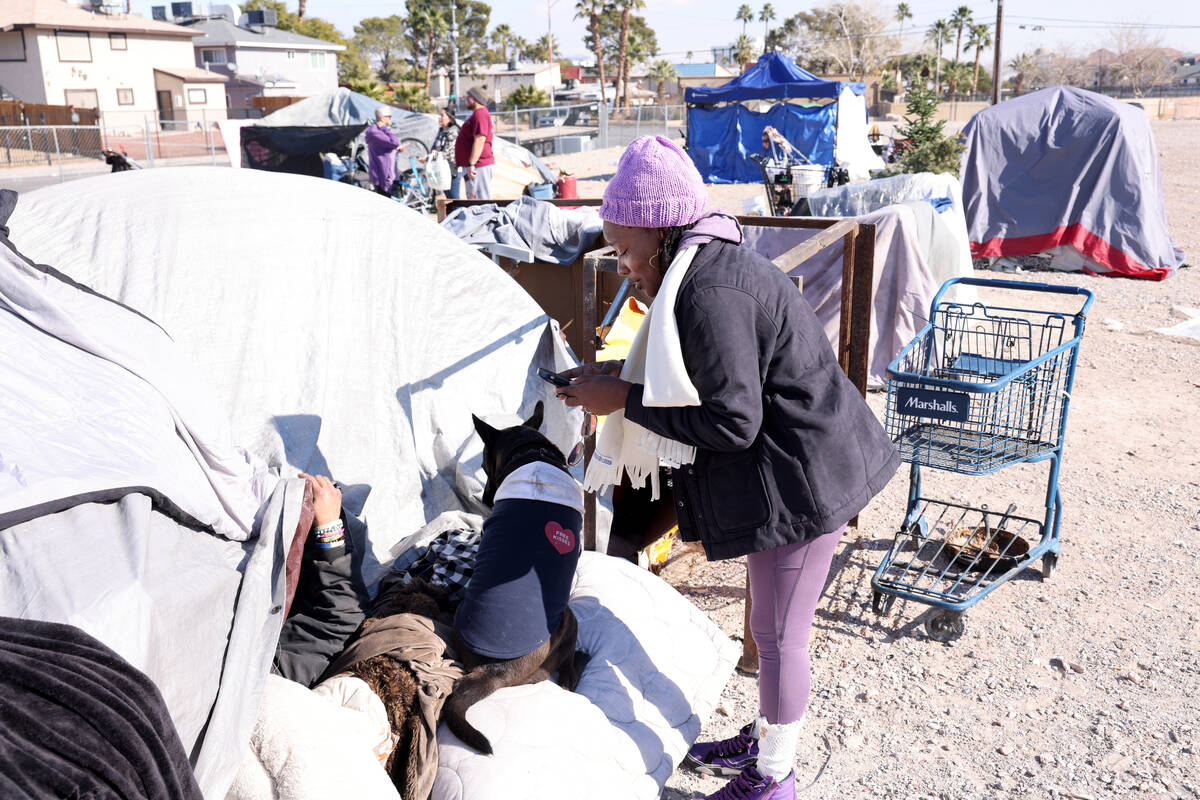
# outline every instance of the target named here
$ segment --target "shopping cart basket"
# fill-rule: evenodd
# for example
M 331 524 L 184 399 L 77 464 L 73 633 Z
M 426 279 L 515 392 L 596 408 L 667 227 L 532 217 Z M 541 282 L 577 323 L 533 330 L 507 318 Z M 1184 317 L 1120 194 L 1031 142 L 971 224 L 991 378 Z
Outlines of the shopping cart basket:
M 931 638 L 945 642 L 962 634 L 965 623 L 963 611 L 1041 557 L 1044 578 L 1049 578 L 1058 560 L 1061 501 L 1057 485 L 1068 409 L 1080 339 L 1093 294 L 1085 289 L 1008 281 L 958 278 L 944 283 L 931 304 L 930 322 L 890 365 L 885 425 L 903 460 L 911 464 L 909 497 L 904 520 L 872 581 L 874 610 L 886 614 L 897 596 L 944 608 L 925 624 Z M 983 504 L 977 507 L 939 501 L 922 495 L 921 466 L 971 475 L 985 475 L 1010 465 L 1050 460 L 1043 520 L 1014 515 L 1015 505 L 1000 516 Z M 1044 297 L 1049 293 L 1082 297 L 1080 310 L 1070 312 L 944 301 L 947 291 L 957 283 Z
M 801 163 L 792 158 L 772 158 L 755 154 L 750 157 L 758 164 L 761 170 L 771 215 L 775 216 L 788 215 L 794 205 L 798 200 L 823 187 L 827 180 L 828 166 L 811 163 Z

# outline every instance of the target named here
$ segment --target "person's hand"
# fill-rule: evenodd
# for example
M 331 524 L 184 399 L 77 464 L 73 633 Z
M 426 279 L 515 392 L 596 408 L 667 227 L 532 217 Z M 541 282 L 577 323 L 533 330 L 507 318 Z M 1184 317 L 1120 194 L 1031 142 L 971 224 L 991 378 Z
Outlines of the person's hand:
M 314 503 L 315 525 L 319 526 L 328 524 L 340 518 L 341 510 L 341 492 L 329 477 L 319 475 L 311 476 L 300 472 L 299 477 L 303 478 L 311 489 L 314 496 Z
M 633 384 L 614 376 L 599 374 L 584 374 L 574 378 L 569 386 L 556 388 L 556 394 L 568 407 L 580 407 L 588 412 L 599 415 L 607 415 L 624 408 L 628 394 Z
M 619 360 L 612 360 L 600 362 L 593 362 L 569 369 L 560 373 L 561 376 L 569 379 L 585 375 L 603 375 L 618 376 L 624 364 L 624 359 Z
M 408 143 L 403 143 L 403 142 L 398 146 L 397 151 L 398 152 L 402 151 L 406 149 L 408 145 Z
M 474 180 L 476 176 L 476 169 L 474 165 L 472 165 L 467 168 L 466 175 L 468 179 Z

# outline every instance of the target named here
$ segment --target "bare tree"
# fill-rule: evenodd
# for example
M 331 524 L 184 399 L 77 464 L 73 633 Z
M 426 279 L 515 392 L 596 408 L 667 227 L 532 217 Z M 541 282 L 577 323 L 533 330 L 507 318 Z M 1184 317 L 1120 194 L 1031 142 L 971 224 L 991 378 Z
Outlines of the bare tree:
M 818 71 L 849 75 L 852 79 L 859 80 L 878 74 L 897 49 L 897 37 L 886 32 L 890 25 L 890 15 L 877 2 L 852 0 L 797 13 L 786 21 L 783 27 L 785 50 L 808 68 L 814 68 Z
M 1114 30 L 1111 35 L 1109 49 L 1115 53 L 1114 72 L 1119 82 L 1129 85 L 1136 97 L 1141 97 L 1149 88 L 1169 82 L 1172 72 L 1170 52 L 1164 49 L 1161 34 L 1156 35 L 1141 27 L 1125 27 Z
M 1061 42 L 1048 50 L 1040 49 L 1034 53 L 1032 68 L 1026 76 L 1027 80 L 1038 88 L 1063 85 L 1076 86 L 1086 86 L 1090 81 L 1090 70 L 1085 56 L 1076 48 Z

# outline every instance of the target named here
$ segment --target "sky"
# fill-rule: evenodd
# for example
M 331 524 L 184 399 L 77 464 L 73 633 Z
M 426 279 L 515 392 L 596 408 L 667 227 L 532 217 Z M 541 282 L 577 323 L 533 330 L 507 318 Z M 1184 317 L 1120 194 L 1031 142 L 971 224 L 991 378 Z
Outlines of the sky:
M 1013 55 L 1042 46 L 1051 49 L 1063 43 L 1084 53 L 1104 45 L 1112 24 L 1156 26 L 1150 32 L 1162 35 L 1163 44 L 1188 52 L 1200 52 L 1200 2 L 1193 0 L 1053 0 L 1004 0 L 1003 57 L 1007 63 Z M 657 35 L 661 56 L 682 63 L 690 50 L 694 61 L 711 61 L 710 47 L 731 43 L 741 31 L 741 23 L 734 20 L 739 0 L 645 0 L 646 8 L 641 12 Z M 584 54 L 584 21 L 574 19 L 574 0 L 550 0 L 549 15 L 546 0 L 492 0 L 491 26 L 504 22 L 525 39 L 535 40 L 545 33 L 549 24 L 566 57 Z M 938 18 L 948 17 L 954 8 L 964 4 L 973 9 L 978 22 L 995 22 L 995 0 L 907 0 L 914 18 L 905 23 L 905 48 L 918 49 L 924 30 Z M 404 13 L 404 0 L 308 0 L 308 14 L 328 19 L 349 36 L 360 18 Z M 826 2 L 792 2 L 775 0 L 777 22 L 796 11 L 823 6 Z M 166 0 L 133 0 L 133 10 L 148 15 L 150 5 L 169 4 Z M 752 22 L 747 32 L 761 37 L 764 23 Z M 896 3 L 880 1 L 877 7 L 893 14 Z M 748 3 L 757 15 L 763 0 L 752 0 Z M 296 0 L 286 0 L 289 9 L 296 10 Z

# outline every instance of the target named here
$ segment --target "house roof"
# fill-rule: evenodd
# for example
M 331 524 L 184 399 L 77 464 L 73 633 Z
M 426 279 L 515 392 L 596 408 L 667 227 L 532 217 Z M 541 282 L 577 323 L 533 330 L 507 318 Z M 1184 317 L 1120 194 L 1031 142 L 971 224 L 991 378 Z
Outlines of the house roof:
M 714 62 L 708 63 L 680 63 L 674 65 L 679 78 L 717 77 L 733 77 L 734 73 Z
M 215 47 L 228 46 L 266 49 L 344 51 L 346 46 L 268 26 L 241 27 L 222 17 L 190 21 L 185 25 L 190 29 L 203 34 L 194 40 L 195 47 Z
M 193 67 L 155 67 L 153 71 L 162 73 L 182 80 L 189 83 L 225 83 L 229 80 L 227 76 L 199 68 Z
M 0 5 L 0 31 L 8 31 L 20 27 L 85 31 L 117 32 L 190 38 L 196 36 L 195 32 L 185 27 L 130 14 L 95 13 L 62 0 L 4 0 Z

